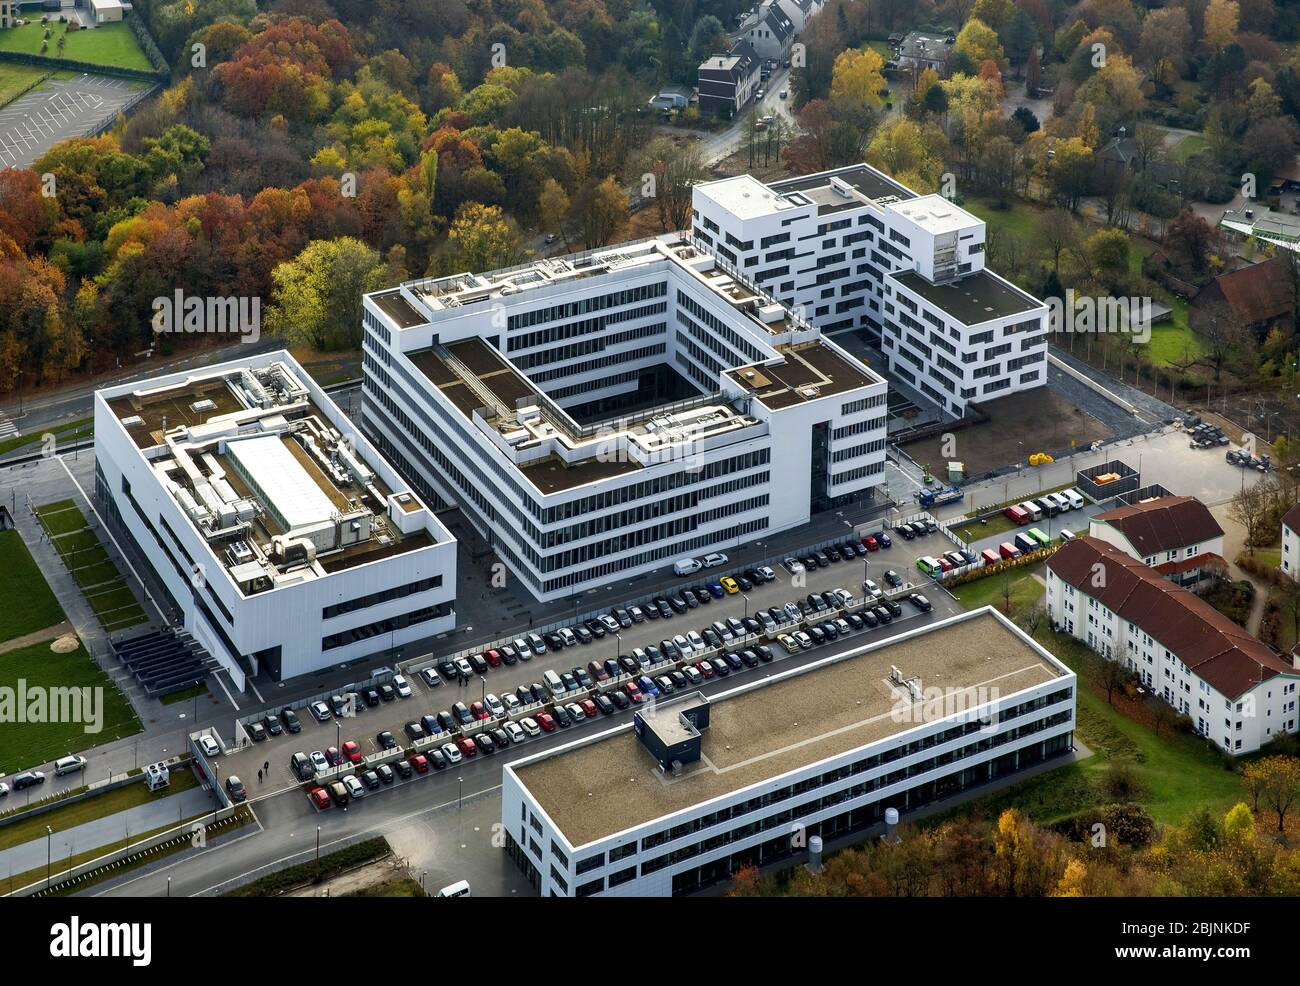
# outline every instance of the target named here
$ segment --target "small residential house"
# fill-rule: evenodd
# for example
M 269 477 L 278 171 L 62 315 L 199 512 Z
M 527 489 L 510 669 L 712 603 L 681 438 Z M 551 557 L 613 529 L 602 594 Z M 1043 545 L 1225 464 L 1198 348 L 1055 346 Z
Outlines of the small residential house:
M 764 0 L 746 12 L 732 40 L 743 40 L 748 42 L 760 59 L 781 62 L 788 56 L 796 36 L 796 28 L 779 0 Z
M 762 60 L 746 40 L 733 45 L 729 52 L 719 55 L 711 55 L 699 68 L 699 104 L 701 112 L 729 115 L 737 112 L 751 100 L 760 85 Z
M 1289 322 L 1294 308 L 1289 277 L 1285 258 L 1275 257 L 1219 275 L 1196 294 L 1189 307 L 1189 323 L 1195 328 L 1216 317 L 1221 317 L 1225 306 L 1240 323 L 1262 337 L 1278 322 Z
M 900 46 L 897 61 L 901 69 L 913 69 L 918 74 L 926 69 L 934 69 L 941 77 L 947 75 L 948 61 L 955 44 L 955 38 L 952 34 L 912 31 L 905 36 Z
M 1165 496 L 1124 506 L 1095 515 L 1090 521 L 1089 535 L 1106 542 L 1151 567 L 1158 573 L 1178 585 L 1192 588 L 1204 579 L 1224 572 L 1227 566 L 1223 557 L 1224 531 L 1206 506 L 1195 498 L 1186 496 Z
M 794 26 L 794 31 L 797 37 L 803 33 L 812 17 L 821 11 L 825 0 L 778 0 L 780 5 Z

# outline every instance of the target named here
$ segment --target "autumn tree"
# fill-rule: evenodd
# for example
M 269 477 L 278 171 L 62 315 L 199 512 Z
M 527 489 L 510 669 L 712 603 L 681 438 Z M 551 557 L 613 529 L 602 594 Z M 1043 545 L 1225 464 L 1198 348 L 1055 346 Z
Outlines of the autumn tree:
M 1274 755 L 1246 764 L 1242 771 L 1256 796 L 1266 809 L 1274 813 L 1277 819 L 1277 831 L 1285 832 L 1285 818 L 1300 796 L 1300 758 Z
M 292 345 L 306 345 L 319 350 L 354 348 L 360 345 L 363 294 L 383 288 L 386 269 L 377 252 L 354 238 L 344 237 L 335 240 L 310 242 L 294 260 L 279 264 L 272 272 L 274 288 L 266 319 L 267 331 L 284 338 Z
M 586 249 L 593 249 L 612 242 L 626 226 L 630 218 L 628 197 L 611 175 L 600 182 L 590 184 L 582 190 L 574 207 L 574 219 L 580 239 Z

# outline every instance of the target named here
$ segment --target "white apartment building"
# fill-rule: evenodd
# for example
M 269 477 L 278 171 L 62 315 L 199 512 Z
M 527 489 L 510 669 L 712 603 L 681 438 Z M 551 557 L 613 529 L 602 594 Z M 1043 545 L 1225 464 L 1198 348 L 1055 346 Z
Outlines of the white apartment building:
M 1293 579 L 1300 579 L 1300 504 L 1289 509 L 1283 518 L 1281 528 L 1281 546 L 1280 567 L 1283 573 Z
M 791 20 L 796 35 L 802 35 L 812 17 L 819 13 L 824 5 L 824 0 L 777 0 L 787 17 Z
M 1252 753 L 1280 733 L 1297 731 L 1297 686 L 1300 670 L 1198 597 L 1113 545 L 1087 535 L 1061 547 L 1047 562 L 1046 608 L 1052 623 L 1110 660 L 1121 661 L 1144 685 L 1192 720 L 1198 732 L 1232 755 Z
M 797 33 L 794 23 L 782 3 L 777 0 L 762 0 L 745 14 L 737 30 L 732 35 L 733 41 L 747 41 L 756 54 L 763 60 L 781 61 L 788 56 Z
M 96 500 L 114 527 L 126 533 L 152 567 L 186 629 L 213 655 L 242 690 L 247 676 L 263 672 L 282 680 L 371 655 L 454 628 L 456 542 L 433 514 L 290 355 L 282 351 L 99 390 L 95 396 Z
M 830 840 L 867 832 L 893 807 L 905 822 L 911 813 L 1071 751 L 1075 717 L 1075 674 L 995 610 L 985 607 L 782 673 L 706 698 L 699 693 L 639 708 L 631 724 L 511 763 L 503 770 L 502 819 L 507 852 L 543 896 L 667 896 L 691 893 L 730 878 L 744 866 L 801 862 L 813 835 Z M 796 721 L 790 710 L 816 706 L 814 721 Z
M 985 223 L 939 195 L 920 196 L 865 164 L 767 184 L 747 175 L 696 185 L 691 238 L 703 249 L 827 333 L 862 327 L 879 344 L 890 372 L 930 398 L 951 416 L 962 417 L 970 401 L 984 401 L 1040 386 L 1046 383 L 1048 308 L 984 267 Z
M 455 504 L 538 599 L 563 598 L 665 566 L 683 556 L 731 547 L 807 522 L 815 510 L 871 495 L 884 478 L 886 385 L 880 377 L 769 297 L 723 270 L 713 257 L 673 235 L 493 272 L 420 280 L 365 296 L 364 422 L 377 444 L 429 498 Z
M 1153 568 L 1160 574 L 1183 586 L 1193 586 L 1211 571 L 1225 571 L 1224 548 L 1224 532 L 1207 507 L 1193 496 L 1166 496 L 1147 500 L 1094 515 L 1089 522 L 1089 535 L 1106 542 Z

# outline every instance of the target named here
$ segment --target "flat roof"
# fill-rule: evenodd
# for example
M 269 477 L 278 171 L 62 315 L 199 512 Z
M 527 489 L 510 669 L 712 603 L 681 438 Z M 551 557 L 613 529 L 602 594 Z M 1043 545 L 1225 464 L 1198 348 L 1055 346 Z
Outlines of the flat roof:
M 936 235 L 958 231 L 982 224 L 980 219 L 940 195 L 932 194 L 917 197 L 911 200 L 891 204 L 889 208 L 911 221 L 923 229 Z
M 696 186 L 713 201 L 742 221 L 760 218 L 776 212 L 795 209 L 794 204 L 751 175 L 745 174 L 700 184 Z
M 269 506 L 278 514 L 289 530 L 329 521 L 337 508 L 333 499 L 325 492 L 321 480 L 309 473 L 302 458 L 292 452 L 285 436 L 273 434 L 230 440 L 226 445 L 228 455 L 259 490 Z
M 676 778 L 664 773 L 629 727 L 511 768 L 572 846 L 579 847 L 907 731 L 915 725 L 943 717 L 906 703 L 907 691 L 889 681 L 891 664 L 924 689 L 995 689 L 1001 697 L 1063 677 L 1065 672 L 988 607 L 912 633 L 899 641 L 880 641 L 848 656 L 804 668 L 778 681 L 761 683 L 736 695 L 710 697 L 710 726 L 702 731 L 702 758 Z
M 375 293 L 370 296 L 378 307 L 401 329 L 409 328 L 424 324 L 429 321 L 409 303 L 398 288 L 389 291 Z
M 778 348 L 784 361 L 759 364 L 726 371 L 730 378 L 772 410 L 777 410 L 881 382 L 864 364 L 853 362 L 820 340 Z
M 868 200 L 915 198 L 916 193 L 868 165 L 863 163 L 844 168 L 770 183 L 769 187 L 782 194 L 790 192 L 803 192 L 819 204 L 819 215 L 861 205 L 861 201 L 836 195 L 832 190 L 832 179 L 838 179 L 854 189 Z M 820 190 L 828 191 L 833 198 L 825 196 Z
M 982 270 L 944 284 L 933 284 L 914 271 L 890 274 L 898 283 L 912 291 L 965 325 L 976 325 L 988 321 L 1042 308 L 1042 303 L 988 272 Z

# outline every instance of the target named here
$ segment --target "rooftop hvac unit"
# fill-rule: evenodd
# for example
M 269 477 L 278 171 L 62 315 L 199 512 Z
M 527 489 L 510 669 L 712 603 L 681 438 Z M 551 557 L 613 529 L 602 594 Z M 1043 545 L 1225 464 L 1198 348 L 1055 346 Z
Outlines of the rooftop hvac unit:
M 121 420 L 122 425 L 126 428 L 132 428 L 142 426 L 144 422 L 143 418 L 138 415 L 131 415 Z
M 190 406 L 191 411 L 198 413 L 204 413 L 216 410 L 217 406 L 213 400 L 209 399 L 202 399 L 192 403 Z
M 896 683 L 901 683 L 903 679 L 902 677 L 902 673 L 898 667 L 891 664 L 889 674 L 889 681 Z

